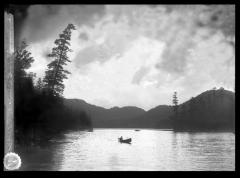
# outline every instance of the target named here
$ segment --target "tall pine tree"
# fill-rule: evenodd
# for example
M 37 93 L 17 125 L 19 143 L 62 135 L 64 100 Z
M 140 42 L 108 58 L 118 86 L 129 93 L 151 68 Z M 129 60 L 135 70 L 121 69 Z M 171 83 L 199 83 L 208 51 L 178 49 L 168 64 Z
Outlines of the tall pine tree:
M 59 35 L 59 39 L 55 40 L 56 47 L 53 48 L 51 53 L 47 56 L 50 57 L 54 58 L 54 60 L 48 64 L 48 68 L 46 72 L 45 73 L 45 77 L 43 81 L 48 92 L 54 96 L 61 96 L 63 92 L 64 88 L 63 79 L 67 79 L 67 74 L 70 74 L 70 72 L 66 70 L 64 70 L 63 66 L 68 64 L 67 63 L 67 62 L 71 62 L 67 56 L 67 52 L 71 52 L 71 49 L 67 46 L 71 46 L 70 45 L 69 41 L 71 40 L 71 30 L 75 30 L 75 26 L 72 24 L 68 24 L 67 28 L 63 31 L 63 33 Z
M 177 116 L 178 105 L 177 92 L 174 92 L 173 97 L 173 101 L 172 99 L 173 103 L 174 107 L 173 106 L 174 110 L 175 116 Z

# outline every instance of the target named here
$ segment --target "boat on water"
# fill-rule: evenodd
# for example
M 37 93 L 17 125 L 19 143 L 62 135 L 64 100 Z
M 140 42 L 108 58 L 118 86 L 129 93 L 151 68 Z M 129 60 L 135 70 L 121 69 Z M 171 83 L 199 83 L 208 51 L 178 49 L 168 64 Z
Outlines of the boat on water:
M 135 131 L 141 131 L 139 129 L 135 129 Z
M 121 137 L 117 139 L 120 141 L 118 142 L 122 143 L 126 143 L 131 144 L 132 139 L 131 138 L 125 139 L 124 139 Z

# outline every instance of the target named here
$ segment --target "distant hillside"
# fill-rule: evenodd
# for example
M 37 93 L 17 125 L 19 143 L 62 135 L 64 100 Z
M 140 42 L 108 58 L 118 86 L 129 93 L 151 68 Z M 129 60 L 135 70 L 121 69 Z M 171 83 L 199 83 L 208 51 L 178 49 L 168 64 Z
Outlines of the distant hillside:
M 235 94 L 230 91 L 222 89 L 216 90 L 211 90 L 204 92 L 196 97 L 191 98 L 190 100 L 180 105 L 178 110 L 178 114 L 174 121 L 173 126 L 175 130 L 183 130 L 188 129 L 192 130 L 213 129 L 227 129 L 234 130 L 235 126 Z
M 169 118 L 173 113 L 172 106 L 162 105 L 160 105 L 146 112 L 139 116 L 132 119 L 131 123 L 128 124 L 128 127 L 149 128 L 172 128 L 172 124 L 170 119 Z
M 174 115 L 172 106 L 160 105 L 146 112 L 143 109 L 131 106 L 125 107 L 114 107 L 110 109 L 105 109 L 105 108 L 89 104 L 83 100 L 77 99 L 65 99 L 64 101 L 66 106 L 72 109 L 80 110 L 85 111 L 91 117 L 92 121 L 93 127 L 108 128 L 173 128 L 177 130 L 194 129 L 214 129 L 221 128 L 234 129 L 235 125 L 235 93 L 222 89 L 217 90 L 212 90 L 206 91 L 195 97 L 179 105 L 177 118 L 173 118 Z
M 113 127 L 126 127 L 127 123 L 128 123 L 132 120 L 130 119 L 141 115 L 146 112 L 142 109 L 135 107 L 131 106 L 125 107 L 114 107 L 110 109 L 106 109 L 102 107 L 97 106 L 86 103 L 84 100 L 76 99 L 65 99 L 64 101 L 66 106 L 73 109 L 85 111 L 91 117 L 92 121 L 93 127 L 100 127 L 104 128 Z

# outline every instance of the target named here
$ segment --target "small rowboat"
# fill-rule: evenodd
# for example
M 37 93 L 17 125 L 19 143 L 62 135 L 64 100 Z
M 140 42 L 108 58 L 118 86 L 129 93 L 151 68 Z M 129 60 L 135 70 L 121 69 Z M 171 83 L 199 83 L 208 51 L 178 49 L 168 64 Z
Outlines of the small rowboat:
M 131 144 L 132 139 L 131 138 L 127 139 L 123 140 L 125 139 L 119 138 L 118 139 L 120 143 L 126 143 Z

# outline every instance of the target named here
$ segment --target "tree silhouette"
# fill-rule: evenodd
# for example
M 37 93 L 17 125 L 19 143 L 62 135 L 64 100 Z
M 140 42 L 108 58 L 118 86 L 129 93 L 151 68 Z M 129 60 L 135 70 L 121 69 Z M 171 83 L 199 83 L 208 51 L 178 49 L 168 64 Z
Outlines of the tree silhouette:
M 25 93 L 27 85 L 30 90 L 31 88 L 31 84 L 33 83 L 33 79 L 35 76 L 35 74 L 33 73 L 28 74 L 25 69 L 29 69 L 34 61 L 33 57 L 31 57 L 31 53 L 26 49 L 28 45 L 27 45 L 26 41 L 22 41 L 22 42 L 18 48 L 17 47 L 14 53 L 14 89 L 15 107 L 16 109 L 16 107 Z M 26 93 L 26 94 L 30 94 L 28 93 Z
M 71 40 L 71 30 L 75 30 L 75 26 L 72 24 L 68 24 L 68 25 L 65 29 L 62 34 L 59 35 L 59 39 L 55 40 L 56 47 L 53 48 L 51 54 L 48 54 L 48 57 L 50 57 L 54 58 L 54 60 L 48 64 L 48 68 L 46 72 L 45 73 L 45 77 L 43 80 L 48 91 L 54 96 L 61 96 L 63 92 L 64 88 L 63 79 L 67 79 L 67 74 L 70 74 L 70 72 L 66 70 L 64 70 L 63 66 L 68 64 L 67 63 L 67 62 L 71 62 L 67 56 L 67 52 L 71 52 L 71 49 L 67 46 L 71 46 L 70 45 L 69 41 Z
M 38 91 L 42 91 L 43 87 L 43 83 L 41 78 L 38 78 L 37 85 L 36 83 L 36 88 Z
M 27 77 L 27 74 L 25 70 L 30 68 L 31 66 L 31 64 L 34 60 L 32 56 L 31 58 L 31 53 L 26 49 L 28 45 L 27 45 L 26 41 L 22 41 L 22 42 L 19 47 L 15 50 L 14 55 L 15 59 L 14 60 L 14 82 L 15 86 L 19 86 L 22 81 L 22 79 Z
M 33 61 L 34 61 L 33 57 L 31 57 L 31 53 L 26 49 L 28 45 L 23 40 L 19 47 L 15 50 L 14 55 L 14 103 L 15 121 L 16 129 L 20 125 L 24 127 L 28 124 L 32 117 L 28 117 L 29 112 L 30 114 L 30 109 L 28 105 L 34 93 L 33 80 L 36 74 L 34 73 L 27 73 L 26 70 L 30 68 Z
M 178 106 L 177 92 L 175 91 L 173 95 L 173 100 L 172 100 L 174 107 L 173 107 L 175 115 L 176 116 L 177 116 Z

